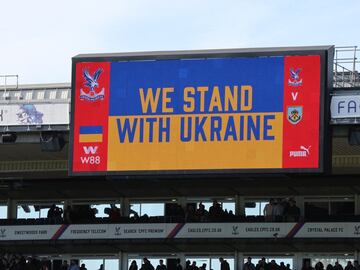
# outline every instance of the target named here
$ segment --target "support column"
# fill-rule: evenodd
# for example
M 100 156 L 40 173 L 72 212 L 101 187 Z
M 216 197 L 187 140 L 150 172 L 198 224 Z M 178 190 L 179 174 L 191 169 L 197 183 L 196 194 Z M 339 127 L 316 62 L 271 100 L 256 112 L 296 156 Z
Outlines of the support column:
M 302 266 L 304 254 L 302 253 L 297 253 L 299 252 L 295 253 L 293 261 L 293 269 L 302 269 Z
M 183 269 L 185 269 L 186 259 L 186 257 L 184 253 L 177 253 L 177 257 L 180 259 L 180 263 L 183 267 Z
M 354 203 L 355 205 L 354 204 L 355 211 L 354 209 L 355 213 L 353 214 L 358 215 L 360 214 L 360 198 L 359 194 L 355 194 L 354 197 Z
M 235 265 L 234 269 L 237 270 L 243 270 L 244 255 L 242 252 L 238 252 L 237 250 L 236 254 L 237 252 L 237 255 L 234 261 L 235 261 Z
M 177 202 L 184 210 L 185 211 L 186 209 L 187 201 L 186 197 L 177 197 L 176 200 L 177 198 Z
M 124 252 L 120 251 L 118 256 L 119 260 L 119 270 L 126 269 L 128 269 L 129 268 L 128 263 L 128 254 Z
M 12 199 L 8 199 L 7 202 L 7 218 L 10 219 L 16 219 L 17 217 L 17 203 L 16 201 Z
M 129 199 L 124 197 L 120 198 L 120 207 L 121 215 L 125 217 L 128 217 L 130 212 L 130 206 Z
M 354 260 L 360 261 L 359 260 L 359 250 L 355 250 L 354 253 Z
M 235 270 L 239 269 L 239 260 L 238 256 L 239 254 L 237 250 L 235 250 L 234 255 L 234 268 Z
M 235 196 L 235 214 L 238 215 L 245 215 L 245 200 L 244 196 L 236 195 Z
M 299 207 L 300 211 L 300 217 L 304 218 L 305 214 L 305 212 L 304 197 L 302 196 L 295 196 L 294 198 L 296 202 L 297 207 Z
M 63 207 L 64 212 L 67 208 L 67 207 L 72 205 L 72 201 L 70 200 L 64 200 Z

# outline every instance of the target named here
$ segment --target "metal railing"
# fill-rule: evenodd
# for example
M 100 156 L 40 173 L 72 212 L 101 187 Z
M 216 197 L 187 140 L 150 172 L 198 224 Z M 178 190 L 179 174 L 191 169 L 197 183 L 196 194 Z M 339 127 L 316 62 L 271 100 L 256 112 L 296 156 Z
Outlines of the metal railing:
M 2 89 L 4 92 L 4 98 L 7 98 L 9 96 L 7 90 L 9 90 L 9 88 L 14 89 L 18 89 L 18 75 L 0 75 L 0 85 Z M 10 78 L 14 78 L 16 82 L 15 84 L 11 84 L 11 88 L 9 84 L 8 86 L 8 81 Z
M 344 47 L 336 47 L 335 50 L 334 60 L 333 77 L 334 75 L 333 86 L 336 88 L 360 87 L 360 75 L 358 71 L 360 66 L 360 62 L 358 59 L 358 55 L 359 49 L 355 46 L 346 46 Z

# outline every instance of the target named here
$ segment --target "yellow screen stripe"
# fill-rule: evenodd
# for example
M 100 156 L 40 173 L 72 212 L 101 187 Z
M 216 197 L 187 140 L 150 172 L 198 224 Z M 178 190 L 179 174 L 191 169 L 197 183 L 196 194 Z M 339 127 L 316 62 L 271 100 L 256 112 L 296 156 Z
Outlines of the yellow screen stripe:
M 102 134 L 80 134 L 79 141 L 80 142 L 84 143 L 85 142 L 102 142 Z

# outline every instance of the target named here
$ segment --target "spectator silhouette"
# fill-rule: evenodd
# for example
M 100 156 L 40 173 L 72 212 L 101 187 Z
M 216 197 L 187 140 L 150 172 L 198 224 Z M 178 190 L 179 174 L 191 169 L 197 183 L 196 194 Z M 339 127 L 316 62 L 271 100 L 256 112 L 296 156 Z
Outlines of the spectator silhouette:
M 183 270 L 183 268 L 181 264 L 181 260 L 178 258 L 176 261 L 176 265 L 175 270 Z
M 138 270 L 138 268 L 137 264 L 135 260 L 133 260 L 130 265 L 129 270 Z
M 196 265 L 196 261 L 193 261 L 190 267 L 191 270 L 199 270 L 199 269 Z
M 159 264 L 156 268 L 156 270 L 167 270 L 167 269 L 166 265 L 163 264 L 163 260 L 161 258 L 159 261 Z
M 360 270 L 360 266 L 358 260 L 354 260 L 354 266 L 355 270 Z
M 80 269 L 76 261 L 74 260 L 72 260 L 69 267 L 69 270 L 80 270 Z
M 114 205 L 112 205 L 109 212 L 109 217 L 110 221 L 115 222 L 122 220 L 121 219 L 121 215 L 120 208 L 119 208 Z
M 196 209 L 195 215 L 197 220 L 202 222 L 206 221 L 209 213 L 208 212 L 205 208 L 204 204 L 201 201 L 200 203 L 197 210 Z
M 300 215 L 300 211 L 299 207 L 296 206 L 296 203 L 294 199 L 290 199 L 289 202 L 289 203 L 285 210 L 284 214 L 286 217 L 286 221 L 291 222 L 298 222 L 299 220 Z
M 230 268 L 229 264 L 226 260 L 221 257 L 219 258 L 220 264 L 220 270 L 230 270 Z
M 196 218 L 196 214 L 194 213 L 196 213 L 193 205 L 192 204 L 188 204 L 186 214 L 186 221 L 189 222 L 193 222 L 197 221 Z
M 147 258 L 145 258 L 147 257 L 143 258 L 143 263 L 141 268 L 139 269 L 142 270 L 154 270 L 154 267 L 153 266 Z
M 310 260 L 304 260 L 304 262 L 301 270 L 313 270 L 313 269 L 310 263 Z
M 190 270 L 191 268 L 191 264 L 190 260 L 187 260 L 185 266 L 185 270 Z
M 324 266 L 322 262 L 318 261 L 320 262 L 317 262 L 315 266 L 315 270 L 324 270 Z
M 338 261 L 336 261 L 334 266 L 333 270 L 343 270 L 343 268 L 341 264 L 340 265 Z
M 69 268 L 68 262 L 65 260 L 62 262 L 61 269 L 62 270 L 68 270 Z
M 214 201 L 213 199 L 213 204 L 209 209 L 209 216 L 211 221 L 216 221 L 220 220 L 223 215 L 223 209 L 222 209 L 220 204 L 218 203 L 216 199 Z
M 271 198 L 268 204 L 265 205 L 263 212 L 265 219 L 265 221 L 273 221 L 273 214 L 274 202 L 275 202 L 273 198 Z
M 252 258 L 250 257 L 248 257 L 247 260 L 248 261 L 244 264 L 243 269 L 244 270 L 256 270 L 255 266 L 252 262 Z
M 344 270 L 355 270 L 355 267 L 353 266 L 351 261 L 348 261 L 346 267 L 345 266 Z

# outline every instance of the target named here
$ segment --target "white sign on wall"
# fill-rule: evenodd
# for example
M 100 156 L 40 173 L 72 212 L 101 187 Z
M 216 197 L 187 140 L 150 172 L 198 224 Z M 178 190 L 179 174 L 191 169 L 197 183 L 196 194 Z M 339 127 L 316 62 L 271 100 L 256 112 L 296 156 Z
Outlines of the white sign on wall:
M 91 224 L 82 224 L 80 225 L 70 225 L 60 237 L 59 239 L 103 239 L 107 238 L 108 232 L 107 227 L 109 226 L 106 224 L 101 224 L 97 225 Z
M 185 239 L 206 238 L 210 239 L 221 238 L 235 239 L 258 238 L 329 238 L 360 238 L 360 223 L 351 222 L 347 223 L 342 223 L 337 223 L 188 223 L 184 224 L 180 223 L 160 223 L 118 224 L 84 224 L 62 225 L 36 225 L 0 226 L 0 241 L 46 240 L 55 240 L 59 239 L 63 240 L 98 239 L 153 239 L 180 238 Z
M 187 223 L 179 232 L 176 236 L 176 238 L 283 238 L 287 236 L 290 231 L 296 223 Z
M 88 224 L 70 225 L 58 239 L 123 239 L 144 239 L 167 238 L 168 236 L 177 224 L 169 223 L 150 223 L 148 224 Z
M 20 226 L 1 226 L 0 229 L 0 241 L 9 241 L 14 240 L 18 241 L 23 240 L 50 240 L 53 236 L 60 226 L 58 225 L 50 225 L 34 226 L 30 226 L 22 225 Z
M 295 238 L 356 238 L 360 237 L 360 223 L 344 223 L 333 223 L 305 223 L 295 236 Z
M 0 126 L 12 126 L 45 125 L 69 125 L 69 103 L 51 104 L 41 104 L 25 103 L 23 104 L 8 104 L 4 105 L 0 104 Z
M 173 223 L 156 223 L 152 224 L 110 224 L 108 229 L 109 231 L 109 239 L 136 239 L 153 238 L 151 239 L 160 238 L 167 238 L 171 233 L 177 225 Z
M 360 117 L 360 95 L 336 95 L 338 96 L 333 96 L 332 95 L 330 111 L 331 109 L 331 118 L 335 119 L 344 118 L 351 118 Z

